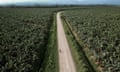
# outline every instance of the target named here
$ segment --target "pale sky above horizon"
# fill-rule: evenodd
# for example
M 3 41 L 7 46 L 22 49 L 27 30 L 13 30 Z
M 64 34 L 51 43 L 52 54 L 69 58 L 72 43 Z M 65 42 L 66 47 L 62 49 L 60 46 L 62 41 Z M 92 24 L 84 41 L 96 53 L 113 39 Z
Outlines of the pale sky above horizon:
M 23 2 L 48 2 L 53 0 L 0 0 L 0 4 L 10 3 Z
M 8 4 L 19 3 L 28 3 L 26 2 L 30 3 L 28 2 L 35 3 L 41 3 L 39 4 L 46 3 L 50 3 L 48 4 L 53 3 L 62 4 L 60 3 L 68 4 L 72 3 L 77 4 L 120 4 L 120 0 L 0 0 L 0 5 Z

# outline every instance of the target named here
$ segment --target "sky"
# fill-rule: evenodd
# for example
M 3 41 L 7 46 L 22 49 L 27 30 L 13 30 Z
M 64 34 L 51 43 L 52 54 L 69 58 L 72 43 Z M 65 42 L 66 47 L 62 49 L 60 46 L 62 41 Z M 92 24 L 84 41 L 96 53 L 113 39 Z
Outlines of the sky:
M 0 0 L 0 5 L 14 4 L 18 5 L 16 4 L 21 5 L 19 4 L 23 5 L 27 4 L 28 5 L 37 3 L 38 4 L 113 4 L 117 5 L 115 4 L 120 5 L 120 0 Z

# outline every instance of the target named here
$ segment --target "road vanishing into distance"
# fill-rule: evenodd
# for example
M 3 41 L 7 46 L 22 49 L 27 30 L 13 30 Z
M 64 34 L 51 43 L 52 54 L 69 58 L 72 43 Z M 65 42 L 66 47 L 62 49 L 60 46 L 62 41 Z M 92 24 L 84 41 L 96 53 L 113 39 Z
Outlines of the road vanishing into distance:
M 76 72 L 75 64 L 73 59 L 71 53 L 67 39 L 65 35 L 65 33 L 62 22 L 60 14 L 62 13 L 60 12 L 58 12 L 57 15 L 57 36 L 58 44 L 59 58 L 59 72 Z

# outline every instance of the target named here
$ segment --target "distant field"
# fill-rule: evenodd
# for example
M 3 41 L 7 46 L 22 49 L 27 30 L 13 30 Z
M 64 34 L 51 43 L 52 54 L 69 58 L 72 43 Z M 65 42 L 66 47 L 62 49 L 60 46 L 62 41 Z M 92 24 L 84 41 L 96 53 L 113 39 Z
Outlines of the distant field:
M 85 46 L 86 45 L 88 47 L 90 52 L 92 53 L 93 59 L 95 62 L 99 67 L 100 70 L 101 68 L 103 72 L 119 72 L 120 70 L 120 8 L 118 7 L 95 7 L 93 8 L 77 9 L 65 11 L 63 15 L 64 17 L 72 27 L 73 31 L 75 31 L 80 39 L 81 39 Z

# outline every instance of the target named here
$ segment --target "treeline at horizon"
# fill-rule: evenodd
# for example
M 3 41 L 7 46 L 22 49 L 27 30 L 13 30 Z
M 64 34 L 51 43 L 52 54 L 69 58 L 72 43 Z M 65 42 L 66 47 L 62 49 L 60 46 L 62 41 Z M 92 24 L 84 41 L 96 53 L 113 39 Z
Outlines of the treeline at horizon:
M 118 5 L 109 5 L 105 4 L 107 5 L 103 4 L 95 4 L 91 5 L 93 4 L 83 5 L 77 5 L 79 4 L 75 5 L 73 4 L 67 5 L 65 4 L 61 5 L 63 4 L 59 5 L 1 5 L 0 8 L 53 8 L 66 7 L 97 7 L 95 6 L 100 7 L 98 6 L 103 7 L 107 7 L 120 6 Z

